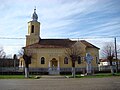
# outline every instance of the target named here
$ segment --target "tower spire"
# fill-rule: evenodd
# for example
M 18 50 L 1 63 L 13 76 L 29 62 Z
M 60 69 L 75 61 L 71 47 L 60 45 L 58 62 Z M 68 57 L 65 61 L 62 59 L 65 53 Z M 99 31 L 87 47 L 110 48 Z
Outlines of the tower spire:
M 32 21 L 37 21 L 38 19 L 38 15 L 36 13 L 36 6 L 35 6 L 33 15 L 32 16 Z

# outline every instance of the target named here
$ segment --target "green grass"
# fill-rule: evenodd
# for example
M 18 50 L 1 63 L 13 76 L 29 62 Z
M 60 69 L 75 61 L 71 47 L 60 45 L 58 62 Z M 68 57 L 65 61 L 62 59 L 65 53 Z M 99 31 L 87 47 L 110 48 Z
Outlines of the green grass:
M 24 75 L 0 75 L 0 79 L 26 79 Z M 27 79 L 35 79 L 35 76 L 37 75 L 29 75 L 31 76 Z
M 99 78 L 110 77 L 119 77 L 120 75 L 120 73 L 115 73 L 115 75 L 114 76 L 110 73 L 99 73 L 97 74 L 85 76 L 81 76 L 80 74 L 78 75 L 77 73 L 76 78 Z M 0 75 L 0 79 L 26 79 L 24 76 L 25 75 Z M 36 75 L 30 75 L 30 78 L 27 79 L 36 79 L 42 78 L 40 76 Z M 65 75 L 68 76 L 69 78 L 73 78 L 72 75 Z M 38 78 L 35 77 L 38 76 Z
M 79 75 L 76 75 L 76 78 L 98 78 L 111 77 L 115 77 L 120 76 L 120 73 L 115 73 L 115 75 L 113 75 L 110 73 L 98 73 L 100 74 L 88 75 L 83 76 Z M 73 78 L 72 75 L 68 75 L 68 77 Z
M 24 76 L 22 75 L 0 75 L 0 79 L 24 79 Z

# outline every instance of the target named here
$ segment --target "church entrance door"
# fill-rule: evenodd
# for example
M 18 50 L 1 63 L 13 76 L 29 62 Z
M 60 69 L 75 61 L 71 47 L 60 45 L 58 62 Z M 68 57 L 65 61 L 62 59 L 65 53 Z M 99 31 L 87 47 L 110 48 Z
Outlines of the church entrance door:
M 53 58 L 50 62 L 50 67 L 49 74 L 59 74 L 58 65 L 58 60 L 57 62 L 56 58 Z
M 56 68 L 57 68 L 58 64 L 57 66 L 58 63 L 56 59 L 54 57 L 51 61 L 51 67 Z

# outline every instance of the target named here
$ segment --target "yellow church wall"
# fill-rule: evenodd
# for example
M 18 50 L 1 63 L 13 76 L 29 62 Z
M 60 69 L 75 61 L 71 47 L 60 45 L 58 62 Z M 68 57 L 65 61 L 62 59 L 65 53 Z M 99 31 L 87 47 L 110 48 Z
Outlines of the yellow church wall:
M 24 59 L 21 57 L 20 56 L 19 63 L 19 67 L 24 67 L 25 63 L 24 64 Z
M 87 52 L 89 52 L 93 58 L 92 62 L 92 66 L 97 66 L 98 65 L 96 59 L 99 60 L 99 49 L 93 48 L 89 48 L 88 47 Z M 99 62 L 99 61 L 98 60 L 98 62 Z
M 72 66 L 71 61 L 68 57 L 68 64 L 64 64 L 64 58 L 68 56 L 63 55 L 63 56 L 60 57 L 60 67 L 62 68 L 71 67 Z
M 28 22 L 28 35 L 35 35 L 33 34 L 38 35 L 40 34 L 40 23 L 38 22 L 37 22 L 32 21 Z M 31 33 L 31 26 L 34 25 L 34 33 Z
M 29 52 L 33 53 L 31 54 L 36 56 L 32 56 L 33 58 L 32 57 L 32 62 L 36 62 L 35 63 L 31 63 L 31 65 L 29 66 L 34 67 L 38 67 L 47 68 L 49 64 L 50 61 L 54 58 L 58 61 L 59 59 L 59 63 L 61 61 L 60 58 L 61 57 L 63 53 L 62 54 L 62 49 L 55 49 L 47 48 L 43 49 L 42 48 L 38 49 L 33 49 L 29 50 Z M 45 64 L 41 64 L 41 57 L 44 57 L 45 59 Z M 36 52 L 36 55 L 35 54 Z M 37 58 L 34 58 L 35 57 Z
M 31 35 L 26 35 L 26 46 L 36 43 L 39 41 L 39 36 L 33 36 L 35 35 L 29 36 Z
M 39 42 L 39 40 L 40 36 L 39 38 L 40 32 L 40 22 L 31 21 L 29 22 L 28 23 L 28 35 L 26 35 L 26 46 Z M 32 24 L 34 26 L 33 33 L 32 30 Z
M 65 48 L 35 48 L 37 49 L 33 49 L 27 50 L 32 53 L 32 58 L 31 62 L 30 67 L 43 68 L 48 68 L 49 67 L 49 63 L 54 57 L 58 62 L 59 60 L 59 67 L 63 68 L 68 67 L 72 67 L 72 63 L 69 57 L 65 55 Z M 87 49 L 85 53 L 85 50 L 82 56 L 81 57 L 82 59 L 80 60 L 82 60 L 81 64 L 78 64 L 77 60 L 76 63 L 76 67 L 85 67 L 86 65 L 86 63 L 84 57 L 86 55 L 86 52 L 89 52 L 90 52 L 93 57 L 94 61 L 93 59 L 92 64 L 93 66 L 97 66 L 96 61 L 96 56 L 95 56 L 97 52 L 98 54 L 98 50 L 93 48 L 88 48 L 90 49 Z M 41 57 L 44 57 L 45 59 L 45 64 L 41 64 Z M 68 57 L 68 64 L 64 64 L 64 58 L 67 57 Z
M 80 48 L 83 56 L 86 52 L 86 47 L 82 42 L 78 41 L 75 43 L 76 47 L 77 45 L 79 49 Z

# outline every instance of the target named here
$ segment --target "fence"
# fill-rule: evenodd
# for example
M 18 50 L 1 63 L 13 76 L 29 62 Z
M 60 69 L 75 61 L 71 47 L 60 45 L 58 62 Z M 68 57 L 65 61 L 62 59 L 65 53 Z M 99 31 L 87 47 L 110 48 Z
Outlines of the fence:
M 24 74 L 24 67 L 19 67 L 19 60 L 9 59 L 0 59 L 0 73 L 1 75 L 8 74 Z M 49 74 L 50 73 L 49 70 L 51 69 L 47 68 L 31 68 L 30 66 L 29 70 L 30 74 Z M 92 69 L 92 73 L 106 72 L 110 72 L 110 67 L 108 66 L 103 66 L 99 67 L 93 67 Z M 59 74 L 68 74 L 72 72 L 72 68 L 70 67 L 68 68 L 59 68 L 58 71 L 59 69 Z M 81 73 L 85 74 L 86 72 L 86 67 L 78 67 L 80 68 L 75 68 L 76 73 Z M 116 68 L 114 65 L 114 70 L 116 70 Z M 120 65 L 118 68 L 120 72 Z
M 23 68 L 19 67 L 0 67 L 0 74 L 24 74 L 24 66 Z M 36 75 L 41 74 L 49 74 L 50 72 L 49 73 L 49 68 L 31 68 L 30 66 L 29 70 L 30 74 L 38 74 Z M 70 74 L 72 72 L 72 68 L 70 67 L 68 68 L 60 68 L 59 70 L 59 74 Z M 86 71 L 86 67 L 81 67 L 79 68 L 75 68 L 76 73 L 84 73 L 85 75 Z M 93 70 L 93 74 L 95 71 L 99 71 L 98 67 L 93 67 L 92 72 Z M 57 70 L 57 69 L 56 68 L 56 70 Z
M 99 66 L 99 71 L 110 71 L 110 66 Z M 116 65 L 113 65 L 114 72 L 116 69 Z M 118 71 L 120 71 L 120 66 L 118 66 Z

